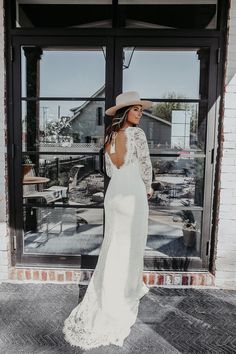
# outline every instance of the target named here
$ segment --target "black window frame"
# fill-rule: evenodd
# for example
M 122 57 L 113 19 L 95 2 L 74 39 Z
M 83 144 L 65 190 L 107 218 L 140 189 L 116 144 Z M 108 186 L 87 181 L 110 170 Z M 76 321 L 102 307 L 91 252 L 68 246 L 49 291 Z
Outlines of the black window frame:
M 208 166 L 207 175 L 212 177 L 211 194 L 211 201 L 209 197 L 205 202 L 209 205 L 207 217 L 209 221 L 205 231 L 208 237 L 203 248 L 204 257 L 201 262 L 193 259 L 187 266 L 187 270 L 194 270 L 198 269 L 205 270 L 213 269 L 213 263 L 215 239 L 218 193 L 217 185 L 219 178 L 219 162 L 215 160 L 216 152 L 219 147 L 219 139 L 217 142 L 217 134 L 221 124 L 219 113 L 221 104 L 220 99 L 224 72 L 225 44 L 227 15 L 230 3 L 226 0 L 219 1 L 218 12 L 218 30 L 175 30 L 153 29 L 122 29 L 116 28 L 116 11 L 117 1 L 113 1 L 114 10 L 113 19 L 114 28 L 110 29 L 36 29 L 13 28 L 14 18 L 15 1 L 5 1 L 6 21 L 6 31 L 5 38 L 7 43 L 5 52 L 7 63 L 7 106 L 8 128 L 8 148 L 9 204 L 9 219 L 10 235 L 12 242 L 12 265 L 25 265 L 30 266 L 39 265 L 71 267 L 94 268 L 98 257 L 86 256 L 82 260 L 76 256 L 52 256 L 33 255 L 26 256 L 18 253 L 22 250 L 21 237 L 17 235 L 20 216 L 14 202 L 19 196 L 19 189 L 16 191 L 14 182 L 21 170 L 20 160 L 18 157 L 18 165 L 14 167 L 14 160 L 19 152 L 19 141 L 14 132 L 20 131 L 19 121 L 15 122 L 13 116 L 20 99 L 19 92 L 13 92 L 13 87 L 20 78 L 20 69 L 14 70 L 14 66 L 18 60 L 16 46 L 23 42 L 23 44 L 45 42 L 54 46 L 59 45 L 77 43 L 84 43 L 94 45 L 109 45 L 110 49 L 107 59 L 108 64 L 106 71 L 106 107 L 111 106 L 114 102 L 116 95 L 121 92 L 122 84 L 122 74 L 120 70 L 122 66 L 121 58 L 118 54 L 122 46 L 136 45 L 141 46 L 155 45 L 171 47 L 190 46 L 211 46 L 211 62 L 215 64 L 210 67 L 211 74 L 214 84 L 209 86 L 209 105 L 214 104 L 214 111 L 210 110 L 214 123 L 214 130 L 208 139 L 214 141 L 211 149 L 207 151 Z M 152 259 L 153 270 L 160 268 L 164 261 Z M 179 260 L 180 270 L 183 264 L 183 257 Z M 105 179 L 105 191 L 109 181 Z M 110 121 L 105 118 L 105 127 Z M 174 270 L 173 267 L 168 269 Z M 219 54 L 221 49 L 221 57 Z

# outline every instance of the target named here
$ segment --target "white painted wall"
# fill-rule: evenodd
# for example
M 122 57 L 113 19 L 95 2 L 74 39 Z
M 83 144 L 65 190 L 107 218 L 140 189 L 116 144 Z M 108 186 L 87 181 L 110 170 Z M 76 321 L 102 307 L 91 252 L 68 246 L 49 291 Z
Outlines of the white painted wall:
M 228 55 L 226 71 L 225 91 L 224 126 L 224 132 L 223 153 L 221 169 L 220 206 L 219 213 L 219 221 L 218 238 L 216 258 L 216 275 L 215 282 L 217 286 L 223 287 L 236 288 L 236 0 L 231 1 L 231 7 L 229 17 L 229 28 Z

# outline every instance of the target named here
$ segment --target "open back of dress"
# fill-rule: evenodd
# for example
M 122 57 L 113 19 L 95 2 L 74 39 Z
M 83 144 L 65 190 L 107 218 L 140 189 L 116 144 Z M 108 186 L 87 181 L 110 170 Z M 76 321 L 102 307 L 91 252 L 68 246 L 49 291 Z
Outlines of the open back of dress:
M 106 151 L 108 154 L 112 162 L 118 169 L 123 165 L 125 161 L 125 157 L 127 153 L 127 140 L 126 131 L 122 130 L 118 131 L 120 132 L 114 132 L 113 135 L 111 143 L 106 147 Z

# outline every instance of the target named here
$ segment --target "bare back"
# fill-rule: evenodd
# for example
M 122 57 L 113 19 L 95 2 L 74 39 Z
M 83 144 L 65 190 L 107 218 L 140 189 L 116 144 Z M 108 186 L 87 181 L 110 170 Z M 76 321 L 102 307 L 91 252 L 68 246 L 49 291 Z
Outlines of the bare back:
M 106 172 L 109 177 L 112 178 L 113 174 L 117 175 L 117 171 L 121 171 L 124 167 L 124 169 L 132 167 L 134 163 L 138 163 L 141 176 L 146 186 L 147 194 L 150 190 L 152 181 L 152 165 L 150 157 L 149 149 L 145 133 L 140 127 L 128 127 L 124 130 L 120 130 L 116 136 L 115 140 L 115 146 L 113 144 L 110 143 L 105 145 L 104 149 Z M 112 152 L 115 147 L 114 154 Z
M 108 154 L 112 162 L 118 169 L 124 164 L 125 160 L 125 156 L 127 152 L 127 138 L 125 130 L 120 130 L 114 135 L 113 136 L 113 141 L 105 146 L 105 150 Z M 115 146 L 115 151 L 116 152 L 112 153 L 112 144 L 116 145 Z

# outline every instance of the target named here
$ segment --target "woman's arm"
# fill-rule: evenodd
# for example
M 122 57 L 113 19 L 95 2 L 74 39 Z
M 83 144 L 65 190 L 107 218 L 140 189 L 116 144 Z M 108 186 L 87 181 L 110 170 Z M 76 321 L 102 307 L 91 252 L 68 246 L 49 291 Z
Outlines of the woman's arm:
M 105 152 L 105 165 L 106 173 L 111 179 L 112 175 L 112 166 L 109 158 Z
M 140 127 L 136 127 L 134 135 L 137 154 L 140 168 L 140 172 L 146 188 L 147 194 L 148 194 L 150 198 L 154 190 L 151 188 L 152 178 L 152 165 L 150 157 L 149 149 L 145 133 Z

